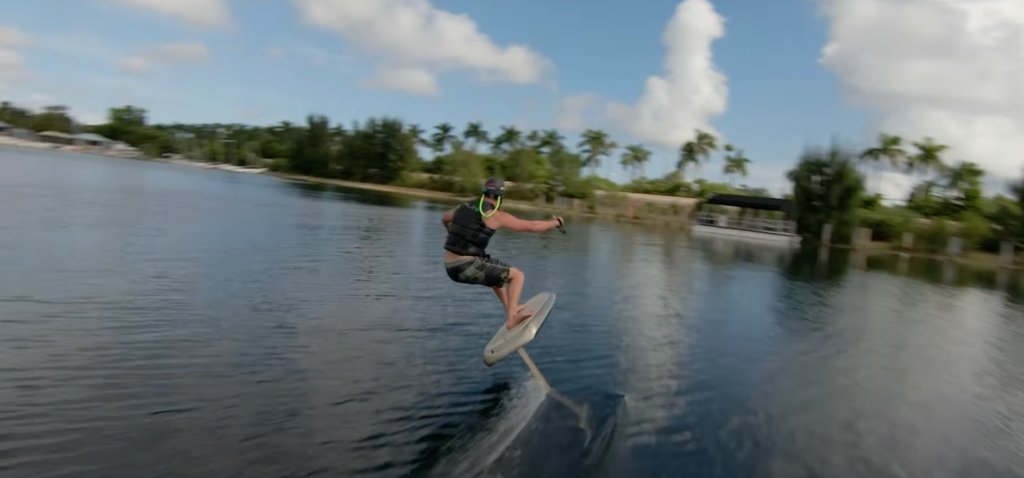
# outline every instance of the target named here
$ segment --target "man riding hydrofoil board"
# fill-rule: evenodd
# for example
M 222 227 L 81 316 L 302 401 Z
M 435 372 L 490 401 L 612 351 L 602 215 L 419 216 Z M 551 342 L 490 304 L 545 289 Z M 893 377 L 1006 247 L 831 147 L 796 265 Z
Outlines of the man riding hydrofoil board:
M 535 221 L 520 219 L 504 211 L 499 210 L 504 190 L 504 182 L 499 178 L 489 178 L 484 183 L 480 200 L 463 203 L 444 214 L 442 221 L 448 232 L 445 244 L 445 269 L 450 279 L 458 283 L 481 285 L 492 288 L 506 310 L 506 329 L 511 329 L 534 314 L 529 311 L 523 311 L 525 304 L 518 303 L 525 278 L 522 271 L 490 256 L 485 252 L 491 238 L 497 229 L 506 228 L 518 232 L 545 232 L 553 228 L 563 228 L 563 219 L 554 215 L 552 220 Z

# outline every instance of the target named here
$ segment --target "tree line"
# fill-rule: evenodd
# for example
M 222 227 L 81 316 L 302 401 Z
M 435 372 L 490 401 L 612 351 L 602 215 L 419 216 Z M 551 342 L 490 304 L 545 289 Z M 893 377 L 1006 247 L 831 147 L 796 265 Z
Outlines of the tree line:
M 744 194 L 767 194 L 761 189 L 734 186 L 737 178 L 746 177 L 750 161 L 741 150 L 726 144 L 722 173 L 728 184 L 705 180 L 685 181 L 687 170 L 708 162 L 719 147 L 715 137 L 697 129 L 694 140 L 680 146 L 675 170 L 660 178 L 648 179 L 643 171 L 654 154 L 639 142 L 621 147 L 604 131 L 589 128 L 573 141 L 555 129 L 523 131 L 514 126 L 500 126 L 497 132 L 488 131 L 482 122 L 470 122 L 461 130 L 446 122 L 427 130 L 394 117 L 379 117 L 346 125 L 331 122 L 325 115 L 309 115 L 301 126 L 285 120 L 274 125 L 149 123 L 145 109 L 130 105 L 109 109 L 106 124 L 86 126 L 75 124 L 65 107 L 55 106 L 38 113 L 5 102 L 0 105 L 0 121 L 36 131 L 91 132 L 138 147 L 149 157 L 179 154 L 198 160 L 245 165 L 269 165 L 272 169 L 313 176 L 379 183 L 392 183 L 458 193 L 473 190 L 484 176 L 497 175 L 516 185 L 512 195 L 534 198 L 544 196 L 591 197 L 595 188 L 658 194 L 703 195 L 729 191 Z M 597 176 L 596 169 L 607 159 L 615 159 L 633 181 L 624 186 Z
M 592 198 L 595 189 L 707 198 L 717 192 L 767 196 L 766 190 L 735 185 L 737 179 L 747 176 L 750 160 L 742 150 L 700 129 L 676 150 L 675 169 L 659 178 L 647 178 L 644 171 L 654 154 L 639 142 L 620 146 L 607 132 L 589 128 L 572 140 L 556 130 L 523 131 L 514 126 L 501 126 L 493 133 L 480 122 L 470 122 L 460 129 L 446 122 L 427 130 L 394 117 L 377 117 L 346 125 L 331 122 L 325 115 L 308 115 L 304 125 L 283 121 L 272 125 L 149 123 L 147 110 L 132 105 L 109 109 L 106 123 L 87 126 L 74 123 L 64 106 L 49 106 L 36 113 L 4 101 L 0 106 L 0 122 L 37 131 L 91 132 L 138 147 L 151 157 L 180 154 L 193 159 L 242 165 L 264 165 L 276 170 L 312 176 L 401 185 L 457 193 L 475 193 L 484 176 L 501 176 L 511 183 L 509 197 L 523 199 L 562 197 Z M 992 249 L 999 240 L 1020 238 L 1023 230 L 1021 185 L 1014 186 L 1013 196 L 985 196 L 981 182 L 986 172 L 974 162 L 946 162 L 948 147 L 929 138 L 908 142 L 899 136 L 882 133 L 875 144 L 858 151 L 839 146 L 807 149 L 787 176 L 794 186 L 789 198 L 795 201 L 799 232 L 813 239 L 827 221 L 835 224 L 838 243 L 855 227 L 871 227 L 877 240 L 897 241 L 902 232 L 916 230 L 922 237 L 956 233 L 965 235 L 969 247 Z M 869 174 L 879 181 L 885 168 L 907 175 L 917 182 L 902 205 L 885 206 L 879 194 L 867 195 L 864 182 Z M 597 168 L 608 159 L 616 160 L 632 180 L 624 186 L 596 175 Z M 722 183 L 693 177 L 720 152 Z M 926 226 L 937 231 L 919 230 Z
M 968 250 L 998 251 L 1000 241 L 1010 241 L 1019 246 L 1024 235 L 1024 183 L 1019 180 L 1009 186 L 1010 196 L 999 194 L 988 196 L 984 194 L 982 181 L 986 173 L 978 164 L 967 161 L 948 162 L 943 156 L 949 148 L 929 137 L 907 143 L 900 136 L 880 133 L 876 144 L 859 151 L 837 145 L 807 150 L 787 176 L 793 184 L 793 195 L 799 231 L 811 240 L 818 240 L 825 224 L 833 223 L 836 243 L 848 243 L 855 228 L 864 227 L 872 230 L 874 240 L 900 244 L 904 232 L 915 234 L 915 248 L 935 253 L 944 252 L 950 236 L 960 236 Z M 866 194 L 866 175 L 857 170 L 859 166 L 879 177 L 884 168 L 907 175 L 916 181 L 905 200 L 893 205 L 885 205 L 881 193 Z

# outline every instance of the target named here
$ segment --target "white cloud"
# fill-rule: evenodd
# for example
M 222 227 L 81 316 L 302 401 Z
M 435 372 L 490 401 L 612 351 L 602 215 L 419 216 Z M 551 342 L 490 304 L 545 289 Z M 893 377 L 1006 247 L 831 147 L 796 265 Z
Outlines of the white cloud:
M 644 141 L 668 148 L 677 148 L 686 141 L 693 139 L 696 128 L 718 135 L 708 123 L 712 117 L 723 114 L 727 110 L 728 96 L 727 78 L 713 64 L 711 47 L 713 42 L 724 35 L 724 20 L 707 0 L 687 0 L 679 3 L 662 36 L 662 40 L 667 50 L 664 62 L 665 76 L 655 76 L 648 78 L 643 96 L 633 107 L 615 102 L 608 104 L 607 114 L 626 131 Z
M 153 49 L 153 55 L 165 58 L 173 62 L 189 62 L 208 58 L 209 53 L 205 44 L 198 42 L 177 42 L 163 44 L 158 46 Z
M 587 126 L 590 113 L 595 107 L 599 106 L 602 100 L 600 96 L 592 93 L 584 93 L 576 95 L 565 97 L 559 100 L 556 115 L 555 126 L 559 129 L 576 132 L 584 130 Z
M 31 39 L 26 35 L 14 27 L 0 27 L 0 91 L 5 91 L 14 87 L 16 83 L 26 79 L 30 76 L 20 49 L 31 45 Z
M 821 63 L 837 75 L 847 101 L 876 113 L 877 121 L 865 135 L 866 140 L 873 141 L 878 130 L 901 135 L 908 141 L 930 136 L 951 147 L 944 156 L 947 162 L 966 160 L 977 162 L 993 174 L 1005 177 L 1019 176 L 1024 163 L 1024 2 L 1014 0 L 818 0 L 831 23 L 829 43 L 822 49 Z
M 106 0 L 111 2 L 150 10 L 160 14 L 169 16 L 193 25 L 208 26 L 215 26 L 224 24 L 230 21 L 231 16 L 225 0 Z
M 141 74 L 150 72 L 152 62 L 147 58 L 139 56 L 133 56 L 122 59 L 118 62 L 118 66 L 123 70 L 130 73 Z
M 119 60 L 117 64 L 123 70 L 130 73 L 143 74 L 152 71 L 156 66 L 164 64 L 186 64 L 199 62 L 207 59 L 211 56 L 205 45 L 200 42 L 178 42 L 158 45 L 142 52 Z
M 374 89 L 382 89 L 400 91 L 423 96 L 436 96 L 439 92 L 439 87 L 433 74 L 426 70 L 415 68 L 391 67 L 383 66 L 378 68 L 375 76 L 362 82 L 363 87 Z
M 500 47 L 479 30 L 475 22 L 468 16 L 437 9 L 426 0 L 293 0 L 305 21 L 311 25 L 335 30 L 359 51 L 379 57 L 385 66 L 378 69 L 378 76 L 368 83 L 378 85 L 399 85 L 403 78 L 413 77 L 418 86 L 400 88 L 404 91 L 428 91 L 425 76 L 429 74 L 431 83 L 436 84 L 435 74 L 455 70 L 467 70 L 475 72 L 480 81 L 528 84 L 541 82 L 553 66 L 550 61 L 522 44 Z M 380 73 L 393 73 L 400 76 L 386 80 L 380 77 Z
M 28 36 L 16 28 L 12 27 L 6 27 L 0 26 L 0 47 L 7 48 L 23 48 L 31 45 L 31 40 Z
M 23 59 L 20 53 L 14 50 L 0 49 L 0 74 L 5 74 L 9 72 L 16 72 L 22 70 L 24 63 Z

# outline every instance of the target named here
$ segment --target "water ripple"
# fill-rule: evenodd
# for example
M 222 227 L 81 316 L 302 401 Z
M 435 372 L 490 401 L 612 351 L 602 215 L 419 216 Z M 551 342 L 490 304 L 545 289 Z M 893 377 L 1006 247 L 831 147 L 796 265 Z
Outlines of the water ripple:
M 482 364 L 482 348 L 504 320 L 500 304 L 488 289 L 454 284 L 443 274 L 439 218 L 448 205 L 149 162 L 1 150 L 0 192 L 0 324 L 0 473 L 4 478 L 73 477 L 196 476 L 296 477 L 305 476 L 476 476 L 492 462 L 545 397 L 516 355 L 489 369 Z M 568 235 L 499 234 L 489 252 L 527 272 L 525 299 L 542 290 L 558 293 L 558 302 L 539 338 L 527 347 L 551 385 L 567 395 L 587 398 L 612 390 L 626 395 L 629 409 L 616 434 L 620 457 L 606 471 L 612 476 L 1020 476 L 1024 465 L 1024 320 L 1018 276 L 1000 279 L 924 264 L 869 263 L 877 270 L 857 270 L 843 251 L 806 255 L 576 219 Z

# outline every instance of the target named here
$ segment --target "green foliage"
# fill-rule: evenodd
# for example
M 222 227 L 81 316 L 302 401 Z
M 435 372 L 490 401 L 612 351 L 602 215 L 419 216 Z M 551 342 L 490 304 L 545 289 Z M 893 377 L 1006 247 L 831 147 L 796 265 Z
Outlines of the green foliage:
M 641 178 L 633 181 L 624 187 L 623 189 L 630 192 L 648 194 L 680 196 L 689 194 L 690 190 L 690 184 L 682 180 L 681 175 L 678 171 L 673 171 L 662 178 L 654 179 Z
M 912 231 L 915 237 L 914 242 L 914 249 L 921 250 L 931 253 L 941 253 L 945 251 L 951 234 L 950 227 L 945 219 L 937 218 L 924 223 L 915 223 Z
M 456 194 L 461 195 L 474 195 L 479 193 L 479 184 L 469 184 L 455 177 L 426 175 L 421 173 L 404 173 L 393 183 L 398 186 Z
M 539 180 L 543 181 L 545 177 L 550 178 L 550 167 L 546 158 L 537 153 L 534 149 L 528 148 L 520 148 L 509 151 L 501 164 L 502 176 L 511 182 L 530 183 Z
M 353 130 L 342 137 L 338 150 L 337 161 L 341 177 L 349 180 L 379 183 L 390 183 L 395 181 L 416 161 L 415 138 L 409 133 L 401 120 L 386 117 L 369 119 L 362 126 L 354 125 Z
M 607 191 L 617 191 L 621 190 L 621 186 L 618 184 L 606 178 L 595 176 L 589 176 L 583 180 L 588 183 L 592 188 Z
M 584 179 L 578 178 L 571 178 L 565 180 L 560 188 L 556 189 L 558 195 L 569 198 L 580 199 L 590 199 L 594 197 L 594 189 L 590 183 Z
M 0 104 L 0 120 L 14 127 L 32 129 L 32 120 L 34 115 L 30 110 L 18 107 L 7 101 L 5 101 Z
M 621 155 L 620 165 L 627 169 L 629 169 L 634 176 L 637 170 L 642 170 L 647 161 L 650 160 L 651 152 L 639 144 L 631 144 L 626 146 L 626 151 Z
M 702 158 L 706 159 L 710 157 L 711 152 L 717 151 L 718 147 L 716 138 L 712 135 L 697 128 L 694 140 L 688 141 L 681 146 L 679 152 L 679 157 L 676 168 L 684 178 L 686 167 L 691 164 L 696 168 L 699 164 Z M 745 171 L 745 163 L 743 167 Z M 730 147 L 730 153 L 732 148 Z
M 92 132 L 116 141 L 121 141 L 139 148 L 149 157 L 158 157 L 164 154 L 175 152 L 175 146 L 170 134 L 165 130 L 148 126 L 146 122 L 146 110 L 132 106 L 127 106 L 119 108 L 113 108 L 109 110 L 108 123 L 91 127 Z
M 946 190 L 950 193 L 946 202 L 949 213 L 954 214 L 980 211 L 982 195 L 981 190 L 981 182 L 984 172 L 977 164 L 969 162 L 962 162 L 953 167 L 945 169 Z
M 985 248 L 985 246 L 991 246 L 992 230 L 990 223 L 983 218 L 980 214 L 973 212 L 969 212 L 964 214 L 961 218 L 957 229 L 957 233 L 962 239 L 965 250 L 977 250 Z
M 276 159 L 271 162 L 268 167 L 270 171 L 279 172 L 287 172 L 291 170 L 288 159 L 280 158 L 282 159 Z
M 691 191 L 691 194 L 699 199 L 704 200 L 710 199 L 713 196 L 720 194 L 739 194 L 740 192 L 725 184 L 706 181 L 702 179 L 694 180 L 694 191 Z
M 332 176 L 330 169 L 331 157 L 332 153 L 328 141 L 328 135 L 329 121 L 325 116 L 311 115 L 307 117 L 307 128 L 294 137 L 290 153 L 290 164 L 292 169 L 299 174 L 315 176 Z
M 881 194 L 875 194 L 871 195 L 866 195 L 862 197 L 860 208 L 870 211 L 875 211 L 881 209 L 881 202 L 882 198 Z
M 981 215 L 992 224 L 992 235 L 997 240 L 1014 240 L 1021 237 L 1021 209 L 1019 203 L 1013 199 L 1000 195 L 993 198 L 986 198 L 981 203 Z
M 736 176 L 742 176 L 744 177 L 748 175 L 747 166 L 752 161 L 748 158 L 746 158 L 742 149 L 736 149 L 732 144 L 726 144 L 724 148 L 728 154 L 725 157 L 725 165 L 723 169 L 723 173 L 730 178 L 730 185 L 734 183 Z
M 832 234 L 833 242 L 841 243 L 850 237 L 856 220 L 856 210 L 861 203 L 861 199 L 864 189 L 863 178 L 854 168 L 854 154 L 838 146 L 834 145 L 827 150 L 816 149 L 805 152 L 796 167 L 788 173 L 788 177 L 793 183 L 794 204 L 796 211 L 796 220 L 799 234 L 818 241 L 825 224 L 830 223 L 834 225 Z
M 605 132 L 593 129 L 588 129 L 583 132 L 581 141 L 577 144 L 583 155 L 584 165 L 591 168 L 591 176 L 596 176 L 596 169 L 600 163 L 601 157 L 611 155 L 614 150 L 618 148 L 617 143 L 609 139 L 609 135 Z
M 544 187 L 533 185 L 523 185 L 515 184 L 506 188 L 505 198 L 513 200 L 535 201 L 546 197 L 546 192 Z
M 347 129 L 320 115 L 309 115 L 301 126 L 287 121 L 261 127 L 232 124 L 149 124 L 147 110 L 130 105 L 110 109 L 105 124 L 91 126 L 75 125 L 65 106 L 49 106 L 36 112 L 6 102 L 0 103 L 0 121 L 36 131 L 91 132 L 135 146 L 152 158 L 176 153 L 204 161 L 266 166 L 271 170 L 378 183 L 391 183 L 463 195 L 476 195 L 483 178 L 495 175 L 508 181 L 508 199 L 552 201 L 556 196 L 584 199 L 590 207 L 623 201 L 623 192 L 708 198 L 722 193 L 767 196 L 767 191 L 700 180 L 686 182 L 683 173 L 688 165 L 697 168 L 719 149 L 717 137 L 697 129 L 693 139 L 680 146 L 678 169 L 660 178 L 642 178 L 643 166 L 654 154 L 638 143 L 626 146 L 619 162 L 632 173 L 633 180 L 625 186 L 593 175 L 602 158 L 611 156 L 618 146 L 606 132 L 588 128 L 575 143 L 577 152 L 568 150 L 566 138 L 556 130 L 522 131 L 513 126 L 503 126 L 494 138 L 479 121 L 467 124 L 462 131 L 447 122 L 428 130 L 392 117 L 373 118 Z M 854 225 L 872 228 L 876 241 L 899 241 L 903 232 L 912 231 L 920 248 L 942 252 L 951 233 L 961 235 L 969 249 L 996 250 L 1001 239 L 1020 243 L 1024 235 L 1024 181 L 1014 187 L 1014 197 L 984 198 L 981 186 L 984 172 L 976 163 L 964 162 L 949 166 L 941 158 L 947 147 L 929 139 L 905 142 L 900 137 L 881 134 L 876 145 L 857 155 L 836 147 L 805 152 L 789 175 L 794 191 L 785 197 L 795 202 L 800 233 L 817 239 L 824 223 L 835 223 L 833 238 L 838 242 L 848 239 Z M 924 178 L 903 208 L 885 207 L 880 195 L 863 196 L 863 179 L 852 166 L 857 158 Z M 741 149 L 725 144 L 721 171 L 731 182 L 745 175 L 749 161 Z M 432 149 L 438 153 L 424 161 L 417 148 Z M 634 216 L 654 212 L 634 208 Z M 591 177 L 583 177 L 586 166 L 591 168 Z M 917 222 L 915 216 L 934 219 Z M 597 189 L 610 194 L 595 195 Z
M 857 219 L 859 227 L 864 227 L 872 229 L 872 241 L 889 242 L 899 244 L 905 232 L 910 231 L 913 227 L 915 216 L 912 211 L 902 208 L 877 208 L 875 209 L 859 209 Z

